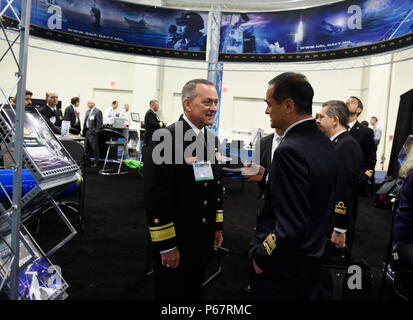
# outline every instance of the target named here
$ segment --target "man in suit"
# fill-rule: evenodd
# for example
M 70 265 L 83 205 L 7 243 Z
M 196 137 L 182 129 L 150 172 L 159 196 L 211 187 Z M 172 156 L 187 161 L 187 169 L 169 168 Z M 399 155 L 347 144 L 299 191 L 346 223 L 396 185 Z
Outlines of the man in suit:
M 3 164 L 5 169 L 10 169 L 15 165 L 14 158 L 14 153 L 15 149 L 13 141 L 9 146 L 8 150 L 4 143 L 2 143 L 0 148 L 1 152 L 3 155 Z M 27 90 L 26 89 L 25 96 L 25 107 L 30 107 L 32 104 L 32 97 L 33 93 L 31 91 Z M 4 106 L 5 109 L 8 106 Z
M 367 189 L 369 189 L 374 182 L 374 173 L 376 162 L 376 154 L 377 148 L 374 141 L 374 135 L 373 130 L 359 123 L 357 119 L 363 110 L 363 105 L 359 98 L 352 96 L 346 100 L 346 102 L 349 112 L 349 121 L 348 125 L 349 129 L 349 134 L 355 138 L 359 144 L 363 154 L 363 161 L 360 173 L 358 178 L 358 182 L 360 193 L 360 195 L 367 195 Z
M 204 127 L 213 123 L 219 101 L 214 84 L 204 79 L 195 79 L 186 83 L 182 90 L 182 102 L 184 113 L 178 121 L 166 128 L 157 130 L 149 143 L 145 159 L 144 200 L 154 257 L 155 299 L 199 300 L 207 264 L 210 260 L 214 248 L 219 248 L 223 240 L 222 230 L 223 220 L 223 195 L 221 166 L 217 161 L 220 157 L 218 138 Z
M 70 121 L 70 133 L 75 135 L 79 135 L 81 132 L 81 127 L 79 115 L 78 108 L 80 104 L 80 100 L 79 97 L 73 97 L 71 100 L 71 105 L 70 105 L 65 109 L 64 113 L 63 120 Z
M 362 158 L 362 153 L 358 142 L 348 133 L 347 128 L 349 113 L 347 106 L 344 102 L 336 100 L 332 100 L 324 103 L 320 115 L 318 122 L 320 128 L 331 140 L 335 146 L 339 159 L 338 173 L 335 190 L 329 209 L 330 222 L 328 232 L 332 242 L 338 248 L 344 248 L 345 245 L 350 249 L 352 246 L 355 223 L 356 211 L 358 208 L 358 198 L 357 179 L 361 170 Z
M 326 243 L 325 234 L 328 220 L 327 211 L 329 201 L 337 173 L 337 155 L 332 143 L 319 129 L 312 115 L 313 88 L 303 74 L 288 72 L 279 75 L 270 81 L 266 96 L 268 111 L 271 121 L 271 127 L 280 129 L 284 131 L 283 139 L 275 151 L 269 170 L 269 176 L 263 208 L 257 218 L 256 230 L 249 251 L 253 269 L 251 286 L 253 295 L 256 299 L 271 300 L 297 300 L 315 299 L 317 286 L 321 271 L 321 265 Z M 244 172 L 248 181 L 260 181 L 264 173 L 264 168 L 255 165 Z
M 157 113 L 159 109 L 159 103 L 158 101 L 154 99 L 149 102 L 149 108 L 145 115 L 144 120 L 145 131 L 143 137 L 143 142 L 142 151 L 143 159 L 145 156 L 145 151 L 147 146 L 148 146 L 152 139 L 153 132 L 158 129 L 166 127 L 167 123 L 163 121 L 160 121 L 159 117 L 158 117 Z
M 61 110 L 57 108 L 58 100 L 58 96 L 56 92 L 52 91 L 48 91 L 46 94 L 46 105 L 45 105 L 39 109 L 40 114 L 41 114 L 47 123 L 54 133 L 60 135 L 61 131 L 61 125 L 63 117 Z
M 268 174 L 269 170 L 273 157 L 274 152 L 280 143 L 283 135 L 283 130 L 276 128 L 274 133 L 266 136 L 260 139 L 260 165 L 265 168 L 265 172 L 262 180 L 258 183 L 258 187 L 259 191 L 258 196 L 259 199 L 264 199 L 265 195 L 265 189 L 266 183 L 268 179 Z M 266 109 L 266 114 L 268 114 L 268 106 Z
M 95 102 L 92 100 L 90 100 L 86 103 L 89 109 L 86 114 L 83 129 L 83 135 L 86 139 L 85 140 L 85 148 L 86 158 L 89 159 L 92 157 L 96 160 L 91 165 L 91 167 L 97 167 L 99 160 L 99 143 L 98 134 L 102 128 L 103 124 L 103 115 L 101 110 L 95 107 Z
M 370 125 L 372 126 L 374 134 L 374 141 L 377 147 L 379 145 L 381 138 L 382 134 L 382 130 L 380 126 L 376 123 L 378 123 L 378 118 L 374 116 L 373 115 L 370 119 Z

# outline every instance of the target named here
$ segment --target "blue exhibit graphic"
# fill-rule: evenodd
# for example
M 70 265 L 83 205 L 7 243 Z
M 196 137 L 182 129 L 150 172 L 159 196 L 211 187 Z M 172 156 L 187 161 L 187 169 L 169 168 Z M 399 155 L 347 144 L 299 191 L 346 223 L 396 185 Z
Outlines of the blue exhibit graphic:
M 395 50 L 413 45 L 413 0 L 356 0 L 336 2 L 332 4 L 304 9 L 274 12 L 231 13 L 223 12 L 221 20 L 220 49 L 219 61 L 238 61 L 245 62 L 274 61 L 278 62 L 327 60 L 371 55 Z M 83 46 L 133 54 L 201 60 L 205 60 L 208 13 L 141 5 L 123 1 L 99 0 L 32 0 L 30 35 Z M 10 8 L 5 11 L 4 26 L 18 28 L 18 22 Z M 14 0 L 13 5 L 19 15 L 21 0 Z M 1 8 L 5 8 L 9 0 L 0 0 Z
M 261 55 L 261 57 L 276 55 L 296 58 L 295 53 L 311 59 L 321 57 L 318 53 L 332 51 L 333 55 L 323 55 L 328 58 L 340 58 L 346 56 L 334 51 L 340 50 L 348 56 L 355 55 L 369 54 L 396 49 L 399 47 L 412 45 L 411 35 L 399 41 L 390 42 L 386 48 L 379 46 L 375 48 L 347 50 L 379 43 L 407 35 L 413 31 L 413 0 L 360 0 L 358 1 L 344 1 L 329 5 L 299 10 L 262 13 L 223 13 L 221 23 L 220 52 L 220 60 L 224 61 L 241 59 L 247 56 Z M 317 53 L 314 56 L 304 53 Z
M 186 58 L 205 58 L 208 13 L 164 8 L 140 5 L 122 1 L 100 0 L 32 0 L 31 21 L 31 34 L 60 41 L 100 48 L 108 50 L 134 52 L 153 55 L 179 56 L 186 52 Z M 12 5 L 21 11 L 21 1 L 15 0 Z M 5 13 L 9 18 L 14 18 L 13 12 L 9 8 Z M 1 7 L 5 8 L 8 0 L 1 0 Z M 153 50 L 154 48 L 163 49 L 159 51 Z M 187 54 L 195 52 L 204 54 Z

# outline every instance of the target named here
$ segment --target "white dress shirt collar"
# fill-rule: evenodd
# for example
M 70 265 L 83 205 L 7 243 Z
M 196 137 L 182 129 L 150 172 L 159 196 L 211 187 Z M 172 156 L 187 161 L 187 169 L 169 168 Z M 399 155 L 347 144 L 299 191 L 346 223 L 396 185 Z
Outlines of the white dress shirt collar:
M 272 163 L 273 156 L 276 149 L 280 143 L 282 139 L 282 136 L 279 136 L 275 131 L 273 138 L 271 153 L 271 161 Z
M 187 115 L 183 114 L 183 118 L 190 126 L 194 131 L 197 136 L 200 132 L 204 133 L 204 128 L 201 129 L 201 130 L 194 125 L 186 116 Z
M 341 131 L 334 135 L 330 138 L 332 142 L 336 137 L 337 137 L 344 132 L 348 131 L 344 129 L 344 130 Z
M 355 121 L 348 123 L 349 130 L 348 128 L 349 132 L 350 131 L 354 125 L 356 123 L 357 119 Z

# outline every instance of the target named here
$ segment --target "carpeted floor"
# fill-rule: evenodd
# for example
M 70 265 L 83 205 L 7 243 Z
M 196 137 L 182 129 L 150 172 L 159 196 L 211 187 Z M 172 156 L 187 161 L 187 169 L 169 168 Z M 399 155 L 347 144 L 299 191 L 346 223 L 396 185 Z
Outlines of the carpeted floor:
M 64 246 L 50 257 L 52 263 L 61 267 L 63 277 L 69 285 L 67 292 L 71 300 L 110 300 L 114 299 L 139 300 L 148 300 L 153 299 L 152 275 L 145 276 L 145 271 L 148 243 L 148 233 L 143 204 L 143 180 L 136 169 L 127 169 L 127 174 L 115 176 L 106 176 L 98 174 L 96 168 L 87 168 L 85 175 L 86 186 L 84 218 L 85 232 L 80 232 Z M 243 288 L 248 284 L 248 265 L 247 250 L 253 231 L 258 204 L 256 198 L 256 184 L 246 183 L 242 186 L 241 181 L 227 178 L 225 182 L 226 189 L 225 204 L 225 229 L 223 246 L 231 251 L 229 255 L 221 254 L 222 271 L 214 280 L 204 287 L 202 299 L 227 300 L 244 300 L 252 298 Z M 381 270 L 385 257 L 389 237 L 392 215 L 390 210 L 378 209 L 373 206 L 373 198 L 360 198 L 360 209 L 353 252 L 353 257 L 366 259 L 374 273 L 373 300 L 378 298 L 382 274 Z M 40 231 L 35 238 L 45 252 L 68 234 L 56 213 L 51 212 L 41 218 Z M 214 260 L 209 269 L 211 275 L 216 269 L 218 260 Z M 79 230 L 76 217 L 68 215 L 75 227 Z M 394 299 L 393 295 L 387 290 L 383 299 Z M 28 224 L 28 228 L 34 233 L 34 222 Z

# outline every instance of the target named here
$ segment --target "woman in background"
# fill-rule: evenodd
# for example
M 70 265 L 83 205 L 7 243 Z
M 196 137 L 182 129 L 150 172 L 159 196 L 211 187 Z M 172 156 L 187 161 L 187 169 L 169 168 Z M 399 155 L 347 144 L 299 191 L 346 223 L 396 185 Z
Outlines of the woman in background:
M 400 194 L 399 206 L 394 217 L 393 238 L 393 242 L 397 245 L 400 258 L 413 266 L 413 146 L 408 154 L 405 162 L 399 172 L 400 177 L 404 179 L 404 180 Z

